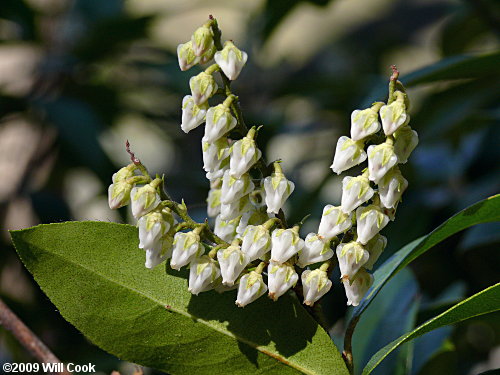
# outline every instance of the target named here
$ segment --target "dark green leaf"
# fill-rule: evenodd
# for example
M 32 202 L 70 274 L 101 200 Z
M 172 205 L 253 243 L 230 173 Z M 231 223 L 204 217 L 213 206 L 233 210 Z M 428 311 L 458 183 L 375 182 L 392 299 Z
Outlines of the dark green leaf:
M 194 296 L 187 291 L 187 281 L 174 273 L 168 275 L 161 265 L 150 271 L 143 266 L 144 255 L 138 248 L 137 229 L 131 226 L 100 222 L 69 222 L 57 224 L 43 225 L 12 233 L 13 241 L 22 260 L 35 279 L 64 317 L 96 344 L 119 358 L 162 370 L 172 374 L 300 374 L 347 374 L 343 360 L 326 332 L 310 317 L 295 298 L 288 296 L 274 303 L 266 298 L 262 298 L 243 309 L 235 307 L 235 291 L 219 294 L 213 291 Z

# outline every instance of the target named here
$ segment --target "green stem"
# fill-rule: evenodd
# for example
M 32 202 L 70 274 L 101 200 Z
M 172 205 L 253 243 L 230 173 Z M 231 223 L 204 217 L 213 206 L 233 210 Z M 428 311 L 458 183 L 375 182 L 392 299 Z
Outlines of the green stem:
M 360 316 L 355 316 L 350 322 L 347 328 L 344 340 L 344 349 L 342 355 L 350 374 L 354 374 L 354 366 L 352 350 L 352 337 L 354 333 L 355 328 L 359 320 Z
M 394 100 L 393 96 L 396 86 L 399 75 L 399 71 L 398 71 L 396 66 L 392 64 L 391 68 L 393 72 L 390 78 L 389 89 L 388 104 L 392 103 Z

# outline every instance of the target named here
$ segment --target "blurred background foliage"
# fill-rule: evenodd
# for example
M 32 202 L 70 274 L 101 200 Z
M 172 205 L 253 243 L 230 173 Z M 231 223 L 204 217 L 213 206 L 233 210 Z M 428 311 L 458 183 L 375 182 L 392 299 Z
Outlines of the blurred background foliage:
M 65 220 L 131 221 L 127 211 L 109 211 L 106 194 L 112 173 L 129 162 L 124 147 L 125 139 L 150 170 L 166 175 L 168 188 L 177 201 L 184 197 L 196 218 L 203 220 L 208 186 L 201 168 L 201 127 L 187 136 L 179 129 L 181 99 L 189 91 L 188 80 L 199 68 L 180 72 L 174 49 L 212 14 L 218 19 L 224 38 L 234 40 L 251 58 L 233 88 L 240 97 L 247 124 L 264 124 L 259 139 L 269 161 L 281 157 L 286 174 L 296 183 L 296 190 L 285 210 L 292 223 L 309 213 L 313 215 L 305 222 L 303 235 L 316 228 L 324 204 L 340 202 L 341 179 L 329 170 L 337 138 L 348 133 L 351 111 L 385 99 L 390 64 L 396 64 L 412 99 L 411 126 L 420 133 L 420 145 L 402 171 L 411 183 L 396 218 L 384 231 L 389 240 L 385 258 L 411 240 L 427 233 L 454 213 L 472 203 L 500 191 L 500 49 L 500 3 L 493 0 L 258 0 L 254 1 L 110 0 L 1 0 L 0 15 L 0 295 L 64 362 L 95 363 L 104 373 L 127 365 L 91 344 L 58 314 L 17 258 L 6 230 Z M 395 277 L 367 311 L 354 337 L 354 353 L 358 370 L 382 346 L 464 297 L 500 281 L 499 223 L 478 226 L 455 236 L 413 263 L 410 270 Z M 391 355 L 378 370 L 378 374 L 474 374 L 500 367 L 500 314 L 492 314 L 429 333 Z M 346 311 L 344 294 L 338 281 L 323 302 L 335 341 L 343 334 Z M 0 328 L 0 361 L 33 361 L 5 330 Z

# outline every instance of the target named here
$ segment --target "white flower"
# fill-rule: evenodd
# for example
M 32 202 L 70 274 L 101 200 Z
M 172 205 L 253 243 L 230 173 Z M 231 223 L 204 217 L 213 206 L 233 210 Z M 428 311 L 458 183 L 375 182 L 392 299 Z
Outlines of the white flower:
M 220 277 L 220 270 L 216 262 L 212 259 L 206 255 L 200 257 L 193 260 L 190 265 L 190 271 L 189 278 L 188 291 L 197 296 L 199 293 L 213 289 L 213 284 L 216 279 Z
M 368 163 L 369 179 L 374 182 L 378 183 L 383 176 L 399 161 L 394 151 L 394 148 L 392 144 L 386 142 L 378 145 L 373 145 L 369 146 L 367 151 L 368 155 Z
M 245 212 L 242 216 L 240 221 L 236 229 L 236 231 L 239 237 L 242 237 L 244 232 L 249 225 L 259 225 L 265 223 L 271 216 L 261 209 L 253 207 L 250 211 Z
M 357 226 L 357 231 L 358 241 L 364 245 L 378 233 L 382 229 L 387 225 L 389 221 L 389 217 L 382 212 L 381 208 L 375 205 L 370 205 L 365 207 L 360 207 L 356 210 Z
M 221 203 L 220 201 L 221 193 L 221 189 L 210 189 L 207 199 L 207 213 L 209 217 L 214 217 L 220 214 L 220 207 Z
M 209 142 L 214 142 L 223 136 L 231 130 L 236 126 L 237 122 L 236 118 L 233 117 L 231 113 L 230 108 L 223 104 L 220 104 L 216 106 L 209 108 L 206 117 L 206 122 L 204 139 Z
M 369 258 L 367 262 L 362 266 L 366 269 L 371 270 L 385 248 L 387 243 L 387 238 L 379 234 L 378 234 L 370 240 L 365 246 L 365 249 L 370 253 Z
M 211 27 L 207 25 L 203 25 L 196 30 L 193 34 L 191 39 L 193 51 L 196 56 L 201 56 L 210 49 L 214 45 L 213 32 Z
M 224 204 L 226 203 L 221 203 L 220 213 L 221 219 L 226 220 L 231 220 L 236 218 L 251 210 L 252 206 L 247 195 L 243 197 L 230 203 Z
M 368 178 L 363 175 L 355 177 L 348 176 L 343 179 L 342 184 L 342 189 L 341 208 L 344 213 L 348 213 L 352 211 L 365 202 L 372 198 L 374 194 L 374 190 L 370 186 L 370 182 Z
M 231 242 L 236 236 L 236 229 L 241 218 L 238 217 L 234 219 L 230 220 L 222 220 L 220 216 L 221 215 L 217 215 L 215 223 L 214 234 L 221 238 L 223 240 L 227 242 Z
M 108 204 L 111 209 L 116 209 L 122 207 L 126 205 L 130 202 L 130 195 L 133 188 L 133 184 L 124 180 L 120 180 L 113 183 L 109 186 L 108 191 Z
M 200 125 L 205 121 L 205 116 L 207 112 L 208 104 L 206 103 L 202 104 L 198 107 L 194 102 L 192 96 L 187 95 L 183 98 L 182 105 L 182 116 L 181 129 L 186 133 L 194 129 Z
M 316 263 L 325 261 L 329 259 L 333 256 L 334 252 L 330 247 L 330 241 L 323 238 L 314 233 L 310 233 L 306 236 L 304 248 L 298 252 L 299 256 L 297 263 L 299 267 L 303 268 L 308 265 Z
M 215 53 L 214 57 L 215 61 L 220 67 L 226 76 L 231 80 L 235 80 L 239 75 L 241 71 L 247 60 L 248 56 L 245 52 L 240 50 L 230 41 L 226 41 L 222 50 Z
M 261 157 L 262 153 L 256 146 L 254 139 L 255 133 L 255 128 L 251 128 L 248 134 L 242 139 L 235 142 L 231 148 L 230 167 L 231 176 L 232 175 L 238 178 L 248 171 Z
M 408 121 L 409 121 L 409 117 L 406 113 L 406 106 L 405 106 L 403 94 L 401 93 L 400 97 L 389 105 L 385 105 L 380 108 L 380 114 L 382 122 L 382 126 L 386 135 L 390 135 L 394 133 L 398 128 L 402 126 Z M 400 93 L 399 91 L 394 94 Z
M 192 47 L 192 42 L 190 41 L 183 44 L 179 44 L 177 48 L 177 52 L 179 65 L 181 71 L 185 71 L 189 69 L 198 63 L 200 59 L 196 56 Z
M 213 178 L 217 178 L 222 177 L 224 171 L 229 165 L 229 156 L 230 150 L 227 138 L 221 138 L 216 141 L 212 143 L 203 138 L 202 141 L 202 145 L 203 159 L 204 165 L 203 167 L 206 172 L 213 174 L 219 173 L 221 175 Z
M 157 188 L 161 181 L 160 179 L 155 179 L 150 183 L 141 187 L 135 187 L 131 190 L 130 194 L 131 198 L 131 207 L 133 215 L 136 219 L 142 216 L 156 208 L 161 201 L 161 199 L 157 191 Z
M 245 174 L 238 178 L 231 176 L 229 170 L 226 170 L 223 177 L 222 181 L 221 196 L 221 202 L 225 204 L 233 202 L 249 194 L 255 187 L 249 174 Z
M 399 169 L 400 168 L 395 167 L 388 172 L 378 183 L 378 191 L 382 205 L 387 208 L 395 208 L 400 200 L 403 193 L 406 189 L 408 185 L 408 181 L 403 177 Z
M 271 256 L 271 260 L 278 263 L 284 263 L 301 250 L 304 246 L 304 240 L 299 237 L 299 230 L 298 225 L 290 229 L 275 229 L 272 233 L 271 239 L 272 241 Z
M 329 279 L 326 272 L 320 269 L 312 270 L 307 270 L 303 272 L 301 278 L 304 291 L 304 304 L 311 306 L 329 291 L 332 287 L 332 283 Z
M 259 189 L 255 189 L 250 193 L 249 198 L 253 206 L 259 209 L 262 208 L 266 207 L 265 198 L 265 190 L 261 188 Z
M 348 169 L 361 163 L 367 159 L 367 155 L 363 148 L 363 141 L 355 141 L 345 136 L 339 138 L 337 144 L 334 159 L 332 164 L 330 168 L 336 173 L 339 174 Z
M 168 232 L 156 242 L 153 247 L 149 248 L 144 248 L 146 255 L 145 267 L 150 269 L 153 268 L 167 259 L 171 257 L 172 251 L 173 238 Z
M 227 248 L 219 250 L 217 253 L 217 258 L 219 262 L 223 281 L 223 284 L 230 286 L 234 285 L 235 281 L 244 269 L 249 262 L 248 257 L 242 252 L 240 247 L 236 245 L 232 245 Z
M 257 259 L 261 257 L 265 254 L 270 251 L 271 247 L 271 237 L 267 228 L 263 225 L 253 226 L 255 225 L 248 225 L 245 230 L 242 237 L 242 243 L 241 248 L 244 253 L 248 256 L 250 262 Z
M 330 240 L 337 235 L 346 231 L 351 228 L 352 224 L 352 213 L 347 214 L 342 211 L 341 207 L 337 207 L 330 205 L 326 205 L 324 208 L 319 227 L 318 234 L 319 235 L 327 240 Z
M 214 54 L 215 54 L 217 50 L 215 46 L 216 45 L 212 45 L 202 56 L 200 56 L 199 64 L 205 64 L 209 62 L 214 58 Z
M 402 164 L 406 163 L 410 155 L 417 145 L 419 141 L 418 135 L 416 131 L 412 130 L 410 126 L 403 126 L 394 133 L 395 142 L 394 143 L 394 151 L 398 158 L 398 163 Z
M 340 270 L 342 279 L 352 280 L 354 276 L 363 265 L 368 261 L 369 257 L 369 252 L 359 243 L 355 241 L 352 241 L 348 243 L 342 243 L 337 246 L 336 252 L 339 263 Z
M 200 238 L 199 234 L 194 231 L 185 233 L 183 232 L 177 232 L 174 237 L 174 246 L 170 263 L 172 269 L 180 270 L 181 267 L 185 266 L 190 263 L 194 259 L 202 255 L 204 251 L 203 245 L 200 242 Z
M 200 106 L 204 103 L 211 97 L 214 95 L 218 88 L 218 86 L 214 79 L 212 75 L 205 72 L 202 72 L 197 75 L 190 78 L 189 84 L 192 93 L 192 97 L 196 105 Z
M 274 162 L 274 172 L 269 176 L 264 179 L 265 199 L 267 207 L 267 212 L 270 213 L 278 214 L 285 202 L 294 190 L 295 186 L 293 182 L 288 180 L 283 173 L 279 162 Z
M 149 249 L 154 247 L 160 240 L 174 225 L 174 217 L 173 217 L 170 209 L 166 208 L 161 211 L 152 211 L 139 218 L 138 222 L 139 238 L 139 248 L 144 249 Z
M 380 123 L 378 120 L 378 110 L 382 103 L 377 103 L 372 107 L 367 109 L 361 110 L 356 110 L 352 112 L 351 117 L 351 130 L 350 128 L 351 139 L 354 141 L 358 141 L 362 139 L 379 131 L 381 127 Z
M 253 271 L 242 276 L 240 280 L 239 285 L 236 303 L 239 307 L 243 307 L 250 303 L 254 301 L 266 293 L 267 287 L 263 280 L 262 275 L 254 271 Z
M 276 262 L 271 261 L 268 266 L 268 279 L 269 297 L 275 301 L 298 282 L 298 274 L 295 272 L 294 267 L 288 264 L 280 264 Z
M 373 283 L 373 276 L 367 272 L 362 268 L 355 276 L 353 281 L 345 280 L 344 279 L 343 283 L 348 301 L 347 300 L 347 305 L 358 306 L 360 302 Z

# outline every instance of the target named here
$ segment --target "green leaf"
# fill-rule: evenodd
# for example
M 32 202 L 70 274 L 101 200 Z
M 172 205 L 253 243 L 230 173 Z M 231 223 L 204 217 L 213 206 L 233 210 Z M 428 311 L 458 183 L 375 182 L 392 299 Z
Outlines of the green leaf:
M 473 317 L 493 312 L 500 310 L 500 284 L 498 283 L 457 304 L 448 310 L 423 324 L 414 330 L 404 335 L 387 345 L 376 353 L 370 360 L 364 369 L 362 375 L 370 374 L 377 365 L 390 353 L 402 344 L 433 330 L 448 325 L 454 324 Z
M 411 242 L 398 251 L 381 266 L 374 274 L 375 282 L 361 303 L 354 309 L 353 318 L 357 317 L 364 311 L 386 283 L 391 278 L 399 271 L 415 259 L 443 240 L 460 231 L 467 228 L 480 223 L 491 222 L 500 220 L 500 193 L 484 200 L 480 201 L 461 211 L 446 221 L 429 234 Z
M 327 333 L 318 325 L 292 296 L 285 296 L 275 303 L 265 297 L 242 309 L 235 306 L 235 291 L 219 294 L 213 291 L 194 296 L 187 292 L 187 280 L 174 271 L 165 272 L 163 265 L 151 270 L 144 268 L 144 254 L 138 247 L 138 232 L 134 226 L 100 222 L 69 222 L 39 226 L 10 233 L 22 260 L 40 286 L 65 318 L 97 345 L 122 359 L 159 369 L 172 374 L 214 374 L 218 373 L 247 374 L 348 374 L 342 359 Z

